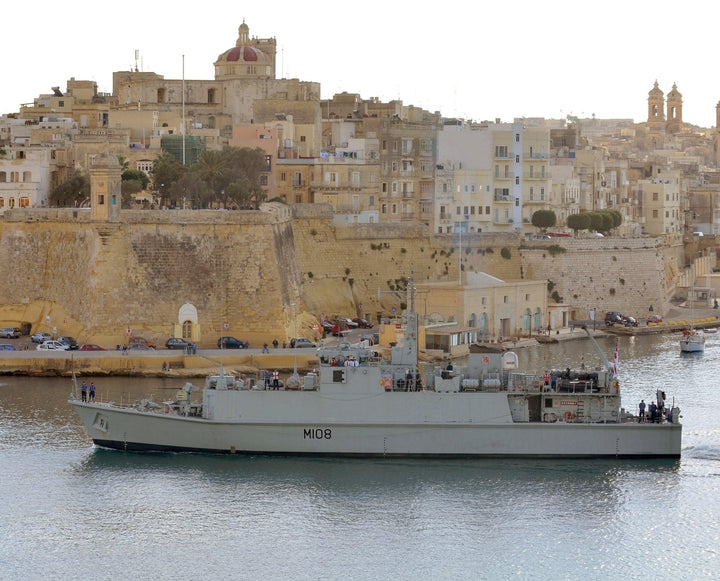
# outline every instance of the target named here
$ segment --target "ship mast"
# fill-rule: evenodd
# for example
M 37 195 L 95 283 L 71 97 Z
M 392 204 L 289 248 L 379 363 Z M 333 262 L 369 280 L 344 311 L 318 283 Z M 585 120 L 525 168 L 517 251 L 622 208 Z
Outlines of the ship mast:
M 406 321 L 405 326 L 405 334 L 404 339 L 401 344 L 392 348 L 392 363 L 394 364 L 407 366 L 412 369 L 416 369 L 418 360 L 418 317 L 415 311 L 415 286 L 412 272 L 408 282 L 407 290 L 409 299 L 409 306 L 405 314 Z

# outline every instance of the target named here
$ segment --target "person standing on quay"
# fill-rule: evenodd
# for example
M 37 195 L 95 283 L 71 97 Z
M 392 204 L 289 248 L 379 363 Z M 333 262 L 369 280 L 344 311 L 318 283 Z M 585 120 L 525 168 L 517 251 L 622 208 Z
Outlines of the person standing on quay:
M 640 403 L 639 406 L 639 423 L 641 423 L 645 422 L 645 413 L 646 405 L 643 398 Z

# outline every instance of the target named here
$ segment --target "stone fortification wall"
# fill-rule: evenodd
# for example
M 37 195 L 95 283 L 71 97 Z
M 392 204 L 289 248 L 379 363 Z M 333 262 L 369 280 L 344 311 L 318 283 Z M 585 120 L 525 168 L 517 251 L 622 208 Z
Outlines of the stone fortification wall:
M 461 272 L 482 271 L 508 281 L 527 279 L 552 280 L 558 293 L 583 319 L 589 309 L 620 310 L 643 317 L 651 303 L 657 312 L 664 310 L 683 257 L 681 243 L 664 243 L 651 239 L 562 240 L 536 243 L 523 242 L 516 234 L 484 233 L 456 235 L 434 234 L 418 223 L 335 226 L 329 208 L 322 205 L 293 208 L 272 203 L 255 212 L 200 211 L 123 211 L 118 223 L 91 222 L 88 210 L 11 211 L 0 226 L 0 323 L 31 322 L 34 330 L 47 330 L 46 321 L 80 340 L 113 344 L 124 342 L 126 329 L 162 341 L 173 334 L 180 308 L 187 303 L 197 308 L 201 344 L 213 344 L 224 333 L 248 340 L 254 345 L 277 338 L 282 341 L 293 336 L 311 336 L 315 316 L 389 315 L 392 307 L 405 302 L 407 278 L 413 273 L 417 281 L 459 281 Z M 552 243 L 567 249 L 565 253 L 550 254 Z
M 306 217 L 295 221 L 293 225 L 304 286 L 304 296 L 307 308 L 317 314 L 324 313 L 327 317 L 365 315 L 375 320 L 380 313 L 388 317 L 392 307 L 408 300 L 405 291 L 407 279 L 412 273 L 417 281 L 455 281 L 459 279 L 460 264 L 465 271 L 484 271 L 506 280 L 520 279 L 519 237 L 512 234 L 484 234 L 463 235 L 462 239 L 454 235 L 434 235 L 422 224 L 358 224 L 350 226 L 335 226 L 330 219 Z M 502 248 L 507 248 L 507 258 L 503 258 Z
M 560 301 L 571 305 L 574 317 L 578 319 L 588 319 L 590 310 L 595 309 L 600 318 L 607 311 L 618 311 L 641 318 L 647 317 L 651 305 L 656 313 L 667 312 L 674 287 L 673 285 L 682 263 L 682 241 L 650 238 L 573 239 L 568 238 L 538 243 L 526 243 L 522 251 L 522 265 L 525 278 L 547 280 Z
M 172 335 L 181 305 L 189 303 L 197 308 L 202 342 L 211 342 L 223 334 L 242 335 L 255 343 L 266 336 L 269 324 L 283 324 L 290 304 L 300 304 L 300 279 L 289 213 L 247 212 L 213 212 L 204 217 L 192 212 L 125 212 L 120 223 L 96 223 L 72 219 L 72 212 L 64 214 L 65 221 L 52 221 L 29 215 L 27 221 L 12 220 L 5 224 L 0 242 L 0 264 L 7 276 L 0 280 L 0 305 L 14 305 L 14 319 L 32 322 L 34 329 L 42 328 L 48 318 L 61 334 L 72 334 L 83 340 L 102 337 L 114 343 L 124 343 L 124 332 L 128 327 L 137 335 L 147 335 L 163 340 Z

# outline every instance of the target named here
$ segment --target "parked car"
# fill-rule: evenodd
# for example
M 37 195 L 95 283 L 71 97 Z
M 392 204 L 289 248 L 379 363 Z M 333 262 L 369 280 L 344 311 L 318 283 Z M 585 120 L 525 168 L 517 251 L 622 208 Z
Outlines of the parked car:
M 144 351 L 153 351 L 156 349 L 155 348 L 149 345 L 142 343 L 136 343 L 128 345 L 127 350 Z
M 653 314 L 648 317 L 647 321 L 647 325 L 651 325 L 663 323 L 663 319 L 661 315 Z
M 233 349 L 245 349 L 249 348 L 249 344 L 234 337 L 228 336 L 226 337 L 220 337 L 218 340 L 218 348 Z
M 192 347 L 193 343 L 184 339 L 172 337 L 167 340 L 166 345 L 166 349 L 187 349 Z
M 335 326 L 335 322 L 330 320 L 326 320 L 321 323 L 322 328 L 325 332 L 330 333 L 331 333 L 334 326 Z
M 355 322 L 359 328 L 371 329 L 374 325 L 370 322 L 363 318 L 356 318 L 352 320 Z
M 14 346 L 12 344 L 4 343 L 2 344 L 0 344 L 0 351 L 12 351 L 16 350 Z
M 156 343 L 153 342 L 141 337 L 131 337 L 128 343 L 128 348 L 130 348 L 134 345 L 143 345 L 152 349 L 156 349 L 157 347 Z
M 355 322 L 355 320 L 347 318 L 343 318 L 339 321 L 344 321 L 347 325 L 348 327 L 352 328 L 356 328 L 359 326 L 357 322 Z
M 347 324 L 345 319 L 339 319 L 334 325 L 331 332 L 335 336 L 342 336 L 351 332 Z
M 78 350 L 79 346 L 75 339 L 69 336 L 62 336 L 57 338 L 57 342 L 58 341 L 67 345 L 67 350 Z
M 7 327 L 0 329 L 0 338 L 10 338 L 14 339 L 20 337 L 20 329 L 16 327 Z
M 317 344 L 304 337 L 294 338 L 294 348 L 316 348 Z
M 605 325 L 610 327 L 615 324 L 619 324 L 623 322 L 623 315 L 619 312 L 614 311 L 612 312 L 607 312 L 605 316 Z
M 104 351 L 107 350 L 103 348 L 98 345 L 94 344 L 84 344 L 78 349 L 81 351 Z
M 638 320 L 631 316 L 624 316 L 622 322 L 623 325 L 627 327 L 637 327 L 638 325 Z
M 42 343 L 49 340 L 52 340 L 52 336 L 50 333 L 44 332 L 37 332 L 31 336 L 31 341 L 35 343 Z
M 46 350 L 68 351 L 68 348 L 67 344 L 61 342 L 56 340 L 50 340 L 42 343 L 37 346 L 36 349 L 41 351 Z

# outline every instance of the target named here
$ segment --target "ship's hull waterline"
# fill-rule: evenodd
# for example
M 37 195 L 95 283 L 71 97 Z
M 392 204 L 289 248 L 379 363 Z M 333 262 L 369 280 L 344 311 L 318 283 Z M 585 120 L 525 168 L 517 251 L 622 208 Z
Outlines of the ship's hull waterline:
M 161 414 L 148 414 L 125 408 L 73 402 L 74 407 L 83 420 L 95 444 L 102 447 L 130 451 L 168 451 L 214 453 L 361 456 L 492 457 L 546 457 L 550 458 L 633 457 L 679 457 L 681 450 L 681 426 L 677 424 L 614 423 L 596 424 L 568 423 L 506 423 L 492 424 L 417 422 L 395 423 L 352 422 L 220 421 Z

